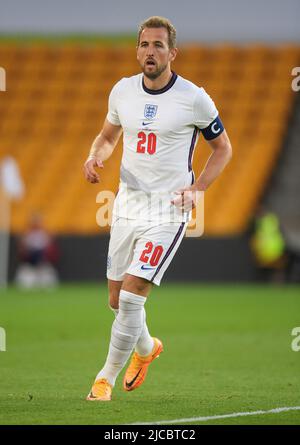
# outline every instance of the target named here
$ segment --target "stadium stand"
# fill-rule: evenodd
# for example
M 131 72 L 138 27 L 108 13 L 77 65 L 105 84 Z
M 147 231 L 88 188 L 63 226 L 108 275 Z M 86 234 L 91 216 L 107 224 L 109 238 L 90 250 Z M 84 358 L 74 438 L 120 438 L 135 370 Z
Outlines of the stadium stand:
M 95 198 L 96 191 L 103 189 L 116 191 L 118 187 L 118 176 L 121 157 L 121 142 L 101 173 L 102 184 L 94 188 L 83 179 L 82 167 L 93 139 L 97 134 L 106 115 L 108 94 L 112 86 L 119 78 L 139 72 L 133 45 L 124 47 L 65 44 L 27 44 L 0 43 L 0 65 L 7 70 L 7 92 L 1 95 L 0 108 L 0 157 L 9 153 L 17 159 L 26 185 L 26 195 L 21 205 L 13 205 L 12 228 L 14 233 L 22 233 L 31 212 L 36 211 L 43 213 L 47 228 L 54 233 L 89 234 L 107 232 L 109 228 L 98 228 L 95 216 L 98 207 Z M 229 235 L 240 234 L 245 230 L 270 177 L 284 141 L 295 95 L 291 88 L 291 67 L 300 65 L 300 49 L 296 46 L 221 46 L 207 47 L 194 45 L 181 48 L 174 66 L 175 71 L 199 85 L 203 86 L 216 102 L 222 119 L 230 136 L 234 151 L 233 159 L 223 174 L 205 195 L 205 235 Z M 193 161 L 195 173 L 199 174 L 209 154 L 209 148 L 201 137 Z
M 296 100 L 292 118 L 290 122 L 289 129 L 285 144 L 285 148 L 280 155 L 278 168 L 274 172 L 263 201 L 263 206 L 279 216 L 281 228 L 285 238 L 286 248 L 289 255 L 289 265 L 288 269 L 290 281 L 299 282 L 300 278 L 300 227 L 299 223 L 300 219 L 299 194 L 300 186 L 300 177 L 299 173 L 300 157 L 299 147 L 300 143 L 300 101 L 298 96 Z

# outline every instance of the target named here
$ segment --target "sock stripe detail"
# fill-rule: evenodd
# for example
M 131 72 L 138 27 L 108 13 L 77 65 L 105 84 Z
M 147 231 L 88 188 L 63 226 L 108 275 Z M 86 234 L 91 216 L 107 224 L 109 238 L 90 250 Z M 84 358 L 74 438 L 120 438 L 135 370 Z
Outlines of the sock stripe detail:
M 124 324 L 119 321 L 120 320 L 115 319 L 116 323 L 121 325 L 121 326 L 129 329 L 133 328 L 134 329 L 141 329 L 142 327 L 142 325 L 136 326 L 129 326 Z
M 134 342 L 133 340 L 131 341 L 126 340 L 122 338 L 122 339 L 117 336 L 116 334 L 112 333 L 112 337 L 116 338 L 115 339 L 131 345 L 132 345 L 132 347 L 134 346 Z
M 114 345 L 112 341 L 111 340 L 111 345 L 116 349 L 122 352 L 127 351 L 131 351 L 132 349 L 133 348 L 127 349 L 121 349 Z
M 146 302 L 147 298 L 130 292 L 123 290 L 121 290 L 120 293 L 119 301 L 122 302 L 132 304 L 136 304 L 140 306 L 144 306 L 145 302 Z

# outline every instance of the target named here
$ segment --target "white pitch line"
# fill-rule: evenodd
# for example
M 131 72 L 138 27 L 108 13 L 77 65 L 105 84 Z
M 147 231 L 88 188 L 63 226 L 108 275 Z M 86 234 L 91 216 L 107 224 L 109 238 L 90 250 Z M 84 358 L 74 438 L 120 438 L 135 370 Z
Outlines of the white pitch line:
M 261 415 L 275 413 L 277 413 L 300 410 L 300 405 L 295 407 L 284 407 L 271 409 L 266 411 L 260 410 L 259 411 L 243 412 L 227 414 L 202 417 L 183 418 L 179 419 L 164 420 L 153 422 L 145 422 L 133 423 L 130 425 L 157 425 L 174 424 L 178 424 L 197 421 L 202 422 L 218 419 L 230 418 L 246 416 Z

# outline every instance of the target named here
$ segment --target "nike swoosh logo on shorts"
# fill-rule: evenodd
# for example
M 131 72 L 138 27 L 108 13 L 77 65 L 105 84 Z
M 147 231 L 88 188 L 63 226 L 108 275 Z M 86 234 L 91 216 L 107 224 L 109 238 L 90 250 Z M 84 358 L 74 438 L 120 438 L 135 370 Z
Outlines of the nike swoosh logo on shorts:
M 151 270 L 156 268 L 154 267 L 148 267 L 144 265 L 142 265 L 141 268 L 143 270 Z

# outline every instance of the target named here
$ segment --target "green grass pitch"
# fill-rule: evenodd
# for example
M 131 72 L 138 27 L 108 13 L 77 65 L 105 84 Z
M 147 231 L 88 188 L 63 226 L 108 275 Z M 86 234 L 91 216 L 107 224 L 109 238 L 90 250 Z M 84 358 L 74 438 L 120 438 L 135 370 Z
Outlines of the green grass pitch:
M 298 286 L 219 285 L 183 284 L 164 283 L 160 288 L 155 287 L 146 305 L 148 324 L 151 333 L 164 341 L 165 352 L 150 367 L 146 383 L 135 391 L 127 393 L 122 389 L 122 372 L 114 389 L 112 401 L 107 403 L 91 403 L 84 400 L 96 374 L 103 364 L 107 351 L 113 314 L 107 306 L 107 291 L 105 285 L 65 285 L 54 291 L 21 291 L 13 288 L 0 292 L 0 324 L 6 331 L 6 352 L 0 352 L 0 424 L 125 424 L 218 415 L 300 405 L 300 352 L 294 352 L 291 347 L 293 327 L 300 326 L 300 294 Z M 283 413 L 260 415 L 206 421 L 205 424 L 300 424 L 300 410 Z

